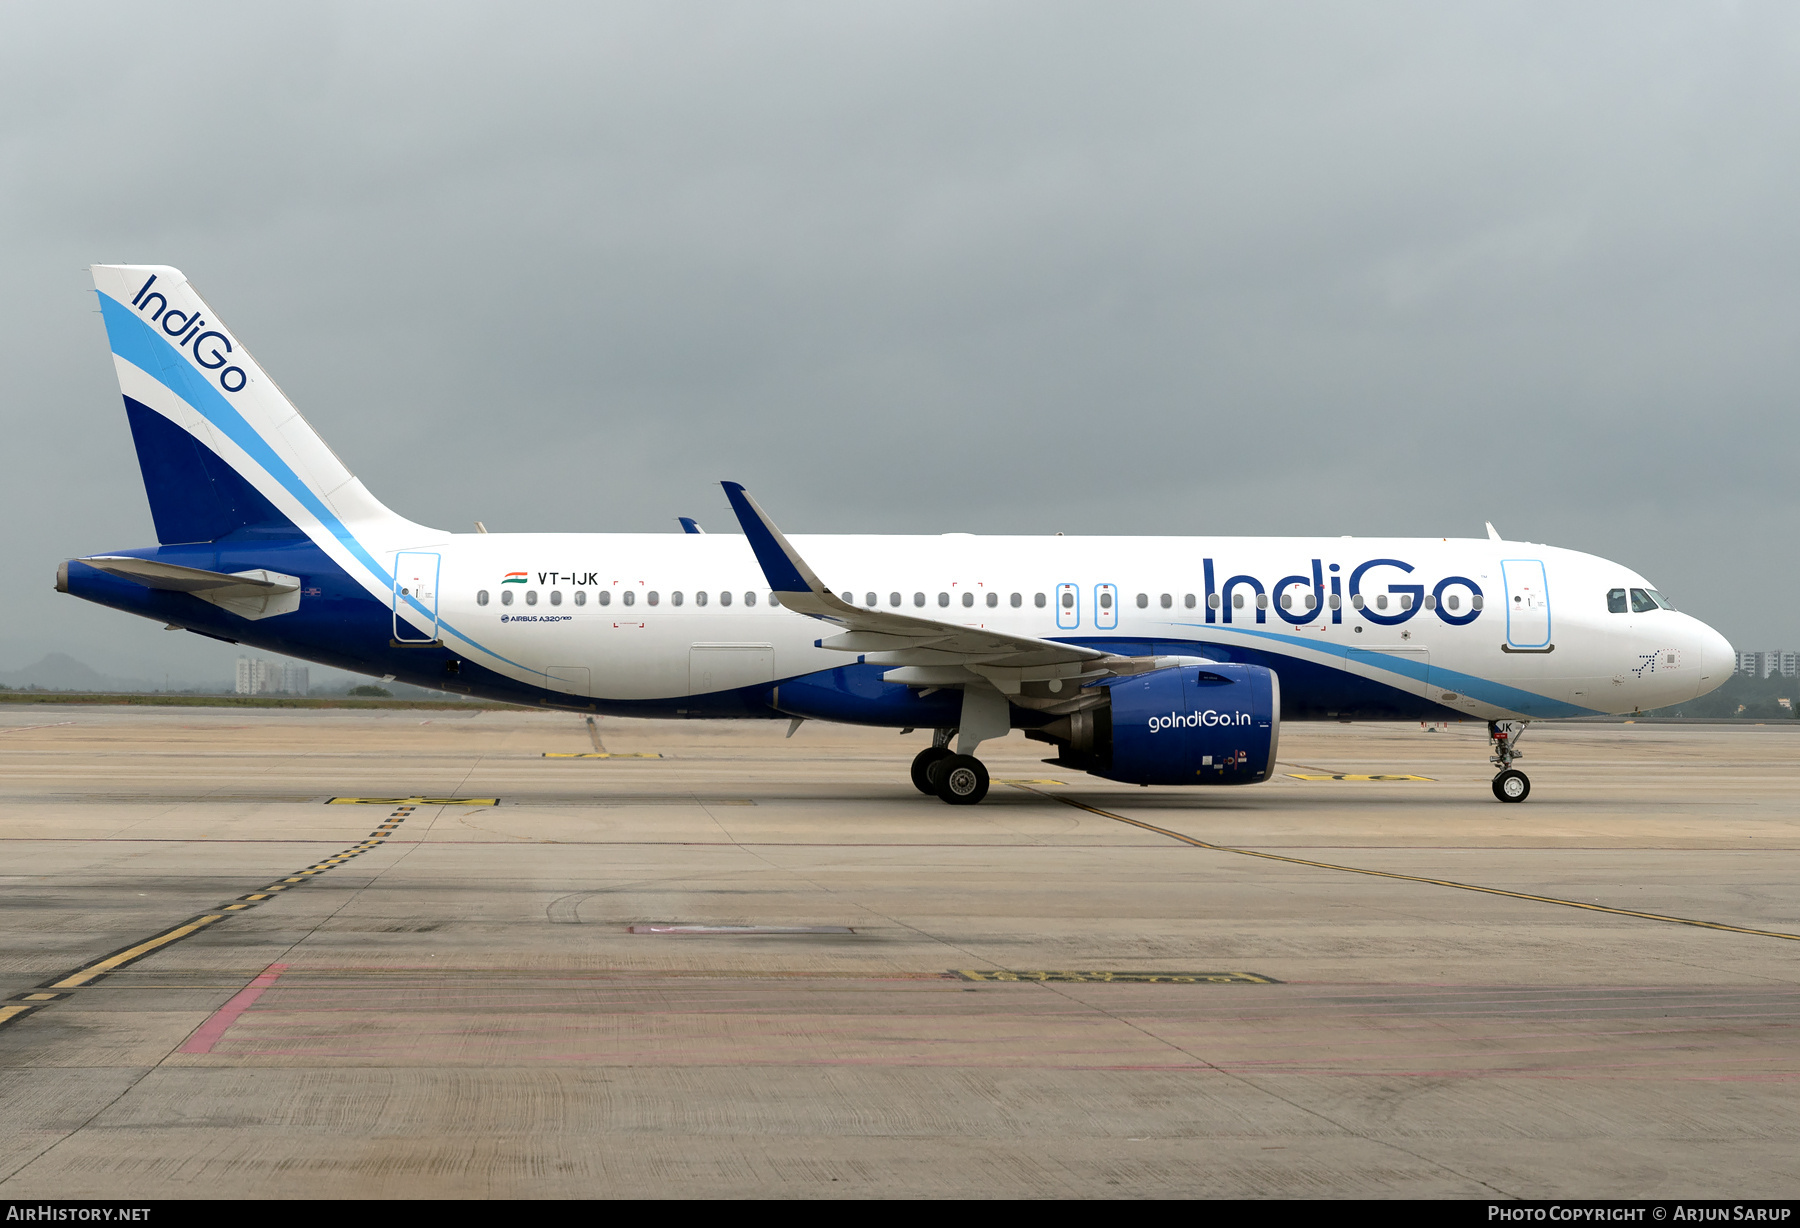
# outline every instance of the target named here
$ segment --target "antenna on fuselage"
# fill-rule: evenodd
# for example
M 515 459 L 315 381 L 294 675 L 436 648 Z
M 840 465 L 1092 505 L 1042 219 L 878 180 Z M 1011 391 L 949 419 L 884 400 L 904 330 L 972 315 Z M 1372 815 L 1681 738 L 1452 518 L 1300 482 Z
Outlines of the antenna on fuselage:
M 1484 522 L 1489 540 L 1495 542 L 1500 542 L 1504 540 L 1491 522 Z

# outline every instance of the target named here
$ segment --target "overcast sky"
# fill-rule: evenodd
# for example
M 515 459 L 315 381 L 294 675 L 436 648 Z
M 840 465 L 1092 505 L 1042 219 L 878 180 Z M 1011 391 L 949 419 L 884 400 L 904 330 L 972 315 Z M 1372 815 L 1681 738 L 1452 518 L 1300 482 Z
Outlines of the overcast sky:
M 672 530 L 680 513 L 731 530 L 718 479 L 741 479 L 790 531 L 1481 535 L 1489 518 L 1508 536 L 1596 552 L 1636 568 L 1742 648 L 1799 645 L 1800 7 L 1768 4 L 682 4 L 12 5 L 0 9 L 0 248 L 4 248 L 0 670 L 60 649 L 110 672 L 223 678 L 236 651 L 51 592 L 60 559 L 155 540 L 85 265 L 121 261 L 178 265 L 373 492 L 410 518 L 457 530 Z

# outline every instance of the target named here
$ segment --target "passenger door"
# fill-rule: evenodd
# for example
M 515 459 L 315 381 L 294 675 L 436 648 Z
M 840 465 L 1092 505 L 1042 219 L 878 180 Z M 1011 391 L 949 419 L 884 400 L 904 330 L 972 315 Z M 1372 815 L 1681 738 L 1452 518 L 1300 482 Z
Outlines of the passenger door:
M 439 554 L 420 552 L 396 552 L 393 572 L 392 609 L 393 641 L 398 644 L 429 644 L 437 642 Z M 428 621 L 427 629 L 422 633 L 414 623 L 422 613 Z
M 1513 649 L 1547 649 L 1551 643 L 1551 616 L 1545 569 L 1541 560 L 1514 559 L 1501 561 L 1506 598 L 1506 644 Z

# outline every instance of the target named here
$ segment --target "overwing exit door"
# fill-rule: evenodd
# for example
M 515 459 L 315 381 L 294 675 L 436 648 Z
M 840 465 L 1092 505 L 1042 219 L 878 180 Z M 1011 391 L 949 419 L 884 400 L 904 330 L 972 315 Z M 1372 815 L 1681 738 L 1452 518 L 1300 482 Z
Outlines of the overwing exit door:
M 430 644 L 438 641 L 438 588 L 440 555 L 436 553 L 414 552 L 396 552 L 393 573 L 393 641 L 399 644 Z

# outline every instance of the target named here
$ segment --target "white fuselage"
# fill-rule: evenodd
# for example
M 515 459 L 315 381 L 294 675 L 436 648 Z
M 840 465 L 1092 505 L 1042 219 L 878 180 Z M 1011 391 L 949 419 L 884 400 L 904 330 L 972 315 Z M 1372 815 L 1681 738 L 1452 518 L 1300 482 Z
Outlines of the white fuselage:
M 1476 539 L 993 537 L 950 536 L 797 536 L 792 539 L 830 589 L 856 604 L 1034 637 L 1120 647 L 1128 655 L 1242 651 L 1314 666 L 1390 686 L 1475 718 L 1625 713 L 1682 702 L 1719 685 L 1734 666 L 1730 645 L 1709 626 L 1668 608 L 1611 613 L 1608 591 L 1652 588 L 1642 576 L 1599 557 L 1545 546 Z M 617 701 L 661 701 L 805 675 L 856 662 L 849 654 L 815 646 L 833 628 L 773 604 L 764 577 L 744 537 L 700 534 L 489 534 L 411 543 L 392 557 L 401 583 L 437 558 L 435 622 L 404 599 L 402 638 L 438 636 L 490 668 L 552 692 Z

